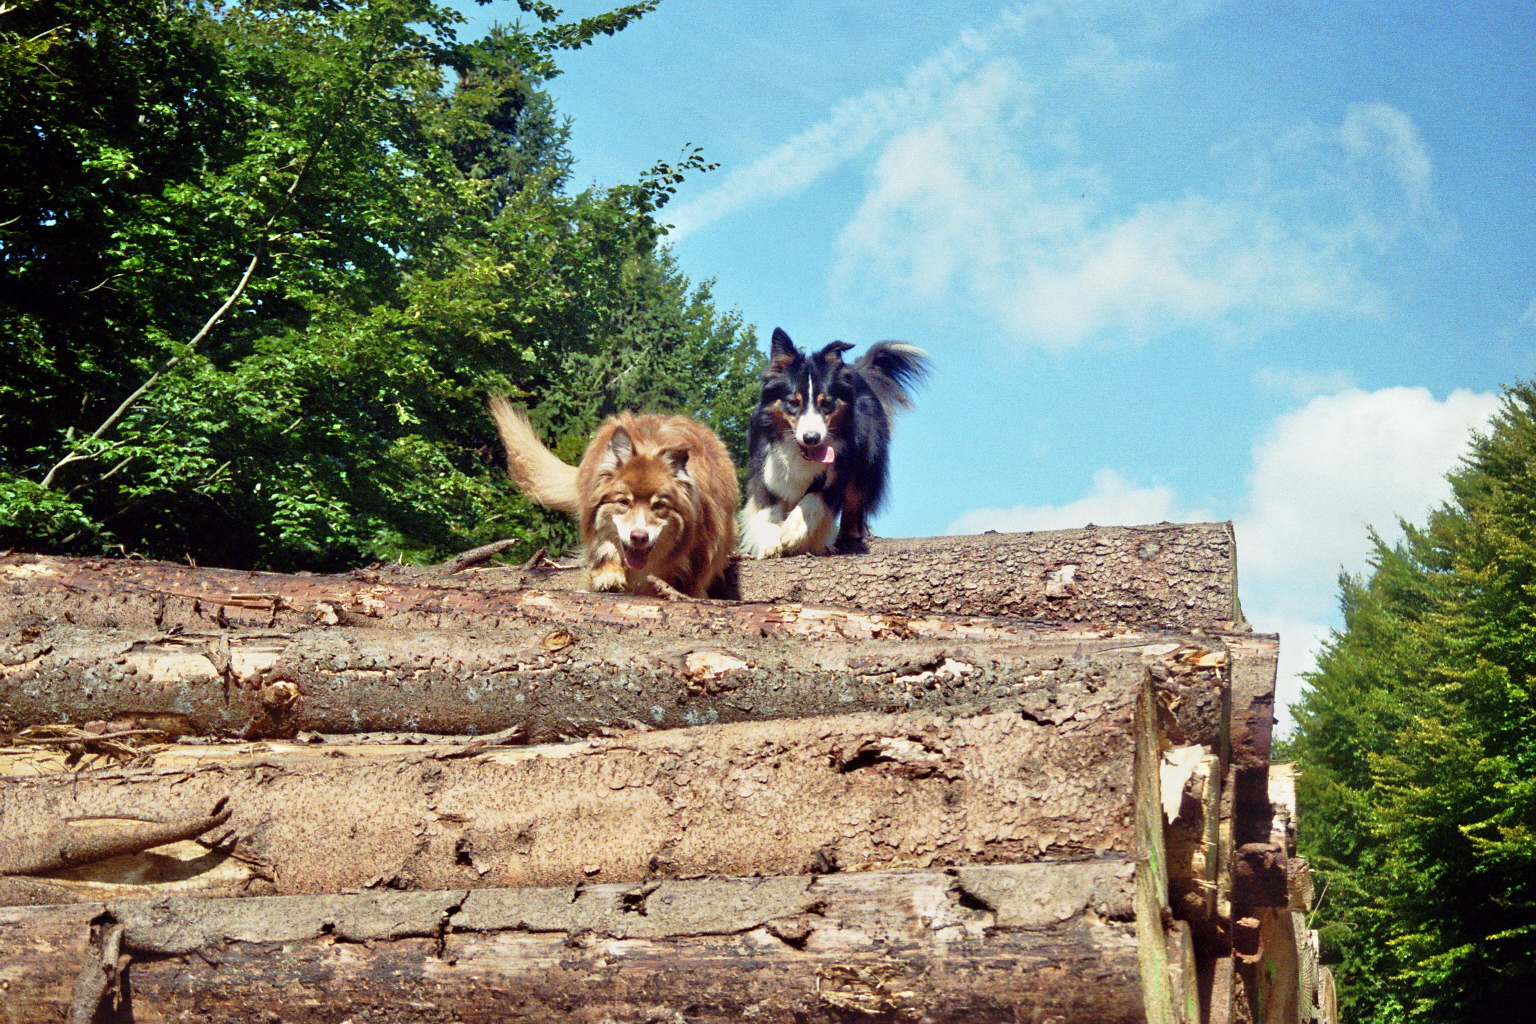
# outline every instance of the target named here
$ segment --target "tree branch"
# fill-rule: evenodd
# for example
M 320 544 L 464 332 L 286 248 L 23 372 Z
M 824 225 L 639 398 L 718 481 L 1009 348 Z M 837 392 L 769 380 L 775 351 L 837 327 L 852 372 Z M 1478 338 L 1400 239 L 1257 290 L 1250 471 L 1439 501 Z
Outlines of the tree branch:
M 123 402 L 90 436 L 90 440 L 97 440 L 120 421 L 136 401 L 151 389 L 163 376 L 177 365 L 201 343 L 245 292 L 266 250 L 272 228 L 294 203 L 300 187 L 316 160 L 327 144 L 344 111 L 348 109 L 369 72 L 380 62 L 380 57 L 365 61 L 362 71 L 336 105 L 299 167 L 279 206 L 272 212 L 259 230 L 248 265 L 228 297 L 180 352 L 170 358 Z M 71 462 L 89 460 L 99 456 L 73 452 L 67 454 L 50 468 L 39 485 L 45 489 L 52 487 L 59 470 Z

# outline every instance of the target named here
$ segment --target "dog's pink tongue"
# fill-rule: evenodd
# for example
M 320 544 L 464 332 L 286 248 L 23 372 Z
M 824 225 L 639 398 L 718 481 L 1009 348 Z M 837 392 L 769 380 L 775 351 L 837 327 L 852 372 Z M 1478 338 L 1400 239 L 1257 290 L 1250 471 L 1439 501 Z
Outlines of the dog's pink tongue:
M 648 550 L 639 550 L 631 548 L 624 548 L 623 557 L 626 567 L 632 570 L 637 570 L 643 568 L 646 564 L 648 557 Z
M 835 459 L 835 450 L 829 445 L 822 445 L 803 450 L 803 456 L 806 460 L 831 465 Z

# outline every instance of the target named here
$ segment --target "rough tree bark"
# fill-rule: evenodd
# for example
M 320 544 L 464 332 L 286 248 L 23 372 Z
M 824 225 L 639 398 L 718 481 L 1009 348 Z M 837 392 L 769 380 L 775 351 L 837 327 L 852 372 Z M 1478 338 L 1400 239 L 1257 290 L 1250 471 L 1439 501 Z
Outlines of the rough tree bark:
M 701 605 L 641 606 L 647 617 L 662 608 L 672 620 L 671 628 L 593 622 L 504 619 L 500 629 L 370 630 L 315 626 L 308 629 L 152 634 L 48 622 L 20 631 L 0 647 L 0 718 L 13 730 L 57 722 L 113 722 L 113 729 L 159 729 L 170 735 L 291 738 L 301 733 L 409 732 L 484 735 L 514 728 L 523 742 L 550 742 L 620 728 L 674 728 L 705 724 L 869 711 L 937 710 L 1010 700 L 1035 717 L 1051 718 L 1058 675 L 1074 666 L 1129 655 L 1153 657 L 1177 668 L 1226 664 L 1227 639 L 1140 632 L 1103 633 L 996 621 L 887 620 L 870 614 L 782 606 L 754 621 L 714 614 L 737 611 Z M 1208 700 L 1189 711 L 1215 713 Z
M 912 613 L 923 612 L 1007 616 L 1065 622 L 1105 622 L 1167 629 L 1244 628 L 1238 597 L 1235 540 L 1230 522 L 1079 529 L 954 537 L 874 540 L 868 553 L 857 557 L 808 557 L 738 562 L 740 599 L 760 603 L 792 601 Z M 533 569 L 516 573 L 519 586 L 574 589 L 580 574 Z
M 1132 862 L 1114 860 L 1080 864 L 1028 865 L 764 878 L 671 880 L 635 885 L 598 884 L 551 889 L 492 889 L 236 900 L 166 901 L 0 909 L 0 943 L 9 952 L 0 1022 L 61 1018 L 76 989 L 76 966 L 101 958 L 88 935 L 118 926 L 123 982 L 107 997 L 130 1003 L 133 1021 L 235 1022 L 252 1021 L 574 1021 L 826 1022 L 867 1021 L 997 1022 L 1082 1020 L 1116 1024 L 1168 1015 L 1167 995 L 1144 992 L 1134 931 Z
M 1158 629 L 1247 631 L 1238 603 L 1235 544 L 1229 522 L 875 541 L 869 554 L 737 562 L 742 600 L 756 604 L 817 604 L 905 614 L 974 615 Z M 433 629 L 456 624 L 456 615 L 537 615 L 538 600 L 515 593 L 521 588 L 571 590 L 578 576 L 574 571 L 489 567 L 457 573 L 401 566 L 378 566 L 339 576 L 289 576 L 127 560 L 86 560 L 10 554 L 0 558 L 0 617 L 20 625 L 28 616 L 123 628 L 200 630 L 212 625 L 268 628 L 331 622 Z
M 437 750 L 259 744 L 242 749 L 195 747 L 160 752 L 153 766 L 9 778 L 0 789 L 0 872 L 47 859 L 35 844 L 51 822 L 195 816 L 227 799 L 229 819 L 203 836 L 251 869 L 238 891 L 262 894 L 315 893 L 380 884 L 402 888 L 570 884 L 700 874 L 794 874 L 817 870 L 889 868 L 1135 855 L 1137 800 L 1162 813 L 1155 777 L 1137 793 L 1136 764 L 1158 764 L 1159 737 L 1137 735 L 1136 704 L 1155 700 L 1141 661 L 1126 659 L 1062 674 L 1054 722 L 1031 720 L 1014 707 L 981 712 L 891 715 L 861 714 L 642 733 L 556 746 Z M 1219 672 L 1202 669 L 1204 687 L 1219 692 Z M 229 879 L 215 872 L 216 891 L 228 891 Z
M 571 592 L 496 588 L 490 573 L 470 587 L 442 585 L 429 578 L 387 584 L 346 577 L 295 577 L 196 569 L 162 563 L 103 562 L 11 556 L 0 560 L 0 623 L 10 628 L 0 654 L 0 726 L 18 729 L 50 722 L 120 721 L 177 734 L 290 737 L 302 732 L 492 733 L 516 727 L 526 743 L 550 741 L 617 727 L 678 727 L 723 721 L 818 715 L 861 709 L 887 711 L 958 706 L 1034 690 L 1066 661 L 1117 651 L 1161 649 L 1185 657 L 1220 656 L 1223 641 L 1129 626 L 1088 628 L 990 617 L 845 610 L 794 603 L 777 605 L 657 600 Z M 803 562 L 864 565 L 864 556 Z

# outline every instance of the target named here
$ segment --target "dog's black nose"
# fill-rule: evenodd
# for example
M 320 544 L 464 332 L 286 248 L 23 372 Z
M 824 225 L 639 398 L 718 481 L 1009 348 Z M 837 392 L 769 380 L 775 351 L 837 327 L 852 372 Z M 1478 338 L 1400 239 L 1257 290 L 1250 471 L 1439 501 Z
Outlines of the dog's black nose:
M 806 447 L 813 447 L 817 446 L 821 443 L 822 437 L 821 433 L 807 432 L 800 439 L 802 445 Z
M 630 535 L 630 545 L 634 548 L 643 550 L 649 545 L 649 536 L 646 531 L 637 529 L 632 531 Z

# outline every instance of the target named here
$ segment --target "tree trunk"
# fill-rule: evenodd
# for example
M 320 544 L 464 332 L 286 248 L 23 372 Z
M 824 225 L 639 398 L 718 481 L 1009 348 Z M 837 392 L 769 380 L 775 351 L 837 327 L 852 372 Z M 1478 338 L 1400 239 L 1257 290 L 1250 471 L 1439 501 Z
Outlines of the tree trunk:
M 1136 632 L 1102 633 L 997 620 L 906 619 L 898 624 L 868 613 L 779 605 L 770 616 L 763 606 L 665 605 L 597 595 L 550 595 L 541 617 L 575 602 L 572 614 L 560 619 L 503 617 L 500 627 L 411 630 L 361 629 L 341 626 L 175 633 L 84 627 L 66 622 L 34 623 L 0 650 L 0 716 L 13 730 L 58 722 L 114 722 L 114 729 L 151 728 L 179 735 L 292 738 L 302 732 L 488 734 L 516 728 L 522 742 L 551 742 L 619 728 L 672 728 L 724 722 L 815 716 L 853 711 L 937 710 L 1006 701 L 1045 721 L 1057 716 L 1058 679 L 1082 665 L 1106 664 L 1128 655 L 1158 659 L 1176 667 L 1192 662 L 1225 663 L 1226 643 L 1217 637 L 1187 644 L 1178 634 Z M 1205 713 L 1204 743 L 1221 730 L 1210 695 L 1183 714 Z M 667 616 L 667 627 L 643 626 L 622 617 L 634 611 Z
M 1004 699 L 1019 702 L 1026 714 L 1051 719 L 1052 679 L 1066 663 L 1130 652 L 1156 652 L 1171 664 L 1225 657 L 1221 640 L 1126 627 L 1091 629 L 981 617 L 842 610 L 817 606 L 676 601 L 559 591 L 489 589 L 495 571 L 481 574 L 474 587 L 359 582 L 358 578 L 283 576 L 198 569 L 162 563 L 104 562 L 12 556 L 0 560 L 1 616 L 11 634 L 0 654 L 0 722 L 14 729 L 57 722 L 111 722 L 187 736 L 292 737 L 300 733 L 493 733 L 515 728 L 524 742 L 548 742 L 619 728 L 674 728 L 708 723 L 823 715 L 856 710 L 936 710 Z M 1206 713 L 1205 743 L 1219 726 L 1209 697 L 1180 714 Z M 808 565 L 861 563 L 854 559 L 801 559 Z
M 1115 1022 L 1173 1019 L 1167 995 L 1143 979 L 1132 918 L 1134 864 L 1119 859 L 1082 864 L 1049 864 L 763 878 L 673 880 L 634 885 L 595 884 L 551 889 L 492 889 L 233 900 L 186 900 L 0 909 L 0 942 L 9 952 L 0 1022 L 60 1019 L 74 996 L 79 978 L 99 973 L 102 950 L 89 937 L 117 928 L 119 981 L 106 995 L 138 1021 L 462 1021 L 752 1021 Z

